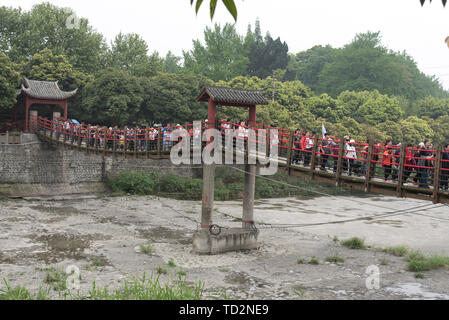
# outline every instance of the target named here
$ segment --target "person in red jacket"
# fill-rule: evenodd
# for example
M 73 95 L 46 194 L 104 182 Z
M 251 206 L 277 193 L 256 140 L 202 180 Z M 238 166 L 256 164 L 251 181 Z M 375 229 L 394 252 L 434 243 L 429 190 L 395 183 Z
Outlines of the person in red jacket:
M 391 147 L 390 141 L 385 142 L 385 146 L 383 154 L 382 165 L 384 169 L 384 181 L 387 182 L 389 177 L 392 173 L 392 167 L 395 163 L 394 157 L 393 155 L 393 151 Z

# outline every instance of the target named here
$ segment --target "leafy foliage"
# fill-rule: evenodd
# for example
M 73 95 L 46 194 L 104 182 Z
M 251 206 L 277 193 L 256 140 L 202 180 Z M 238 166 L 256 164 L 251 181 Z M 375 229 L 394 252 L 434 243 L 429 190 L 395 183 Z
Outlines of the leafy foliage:
M 148 45 L 139 35 L 134 33 L 130 34 L 125 34 L 119 33 L 115 38 L 111 45 L 111 47 L 106 56 L 106 66 L 126 71 L 135 76 L 152 76 L 163 70 L 163 59 L 160 58 L 157 52 L 154 53 L 150 56 L 148 56 Z
M 237 19 L 237 9 L 234 0 L 222 0 L 223 3 L 226 7 L 229 12 L 233 17 L 236 21 Z M 217 0 L 210 0 L 210 16 L 212 20 L 214 16 L 217 3 Z M 195 8 L 196 13 L 198 13 L 199 9 L 201 6 L 203 2 L 203 0 L 196 0 L 196 1 Z M 195 1 L 195 0 L 190 0 L 190 3 L 192 6 Z
M 13 107 L 16 102 L 16 88 L 20 81 L 20 75 L 17 71 L 17 67 L 9 58 L 9 57 L 2 53 L 0 53 L 0 110 L 5 109 L 9 109 Z
M 139 81 L 143 89 L 143 97 L 142 106 L 140 112 L 140 118 L 147 119 L 157 122 L 169 122 L 184 123 L 206 118 L 207 114 L 207 110 L 204 104 L 197 102 L 196 99 L 199 93 L 206 85 L 213 82 L 203 76 L 183 74 L 159 74 L 150 78 L 144 78 Z
M 213 29 L 206 27 L 204 32 L 205 46 L 198 40 L 193 40 L 193 49 L 187 52 L 183 52 L 184 58 L 184 64 L 185 72 L 197 74 L 201 74 L 215 81 L 222 80 L 229 80 L 241 74 L 242 70 L 245 70 L 248 64 L 247 49 L 245 45 L 243 37 L 237 34 L 235 26 L 228 23 L 222 27 L 216 23 Z
M 279 36 L 275 41 L 271 36 L 268 31 L 264 39 L 262 39 L 259 20 L 257 20 L 254 34 L 252 33 L 250 25 L 245 39 L 246 47 L 249 47 L 249 54 L 248 52 L 249 63 L 247 69 L 247 74 L 251 76 L 256 76 L 260 78 L 265 78 L 273 73 L 273 71 L 279 69 L 286 69 L 289 61 L 288 52 L 288 46 L 285 42 L 281 42 Z
M 125 71 L 110 68 L 101 71 L 98 73 L 94 82 L 88 84 L 84 93 L 84 106 L 90 115 L 96 115 L 97 122 L 101 124 L 114 125 L 124 125 L 131 122 L 136 121 L 143 99 L 143 95 L 144 91 L 141 85 L 139 78 L 131 75 Z
M 84 72 L 94 72 L 98 70 L 101 65 L 101 60 L 106 48 L 104 40 L 102 35 L 94 31 L 87 19 L 81 18 L 77 18 L 75 12 L 71 9 L 57 7 L 49 3 L 42 3 L 32 7 L 30 11 L 26 12 L 19 9 L 9 8 L 4 6 L 0 7 L 0 47 L 0 51 L 8 55 L 12 61 L 19 63 L 31 57 L 36 53 L 45 49 L 49 49 L 57 55 L 65 55 L 69 61 L 75 68 Z M 66 24 L 79 22 L 76 28 L 68 28 Z

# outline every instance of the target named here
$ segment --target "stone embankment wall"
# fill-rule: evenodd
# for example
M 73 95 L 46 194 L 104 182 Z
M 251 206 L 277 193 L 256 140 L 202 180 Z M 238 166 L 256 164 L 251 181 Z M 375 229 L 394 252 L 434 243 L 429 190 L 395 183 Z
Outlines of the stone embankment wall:
M 175 167 L 168 158 L 162 160 L 125 158 L 121 156 L 115 157 L 104 157 L 99 154 L 90 154 L 76 150 L 66 149 L 41 142 L 35 136 L 20 144 L 0 144 L 0 193 L 8 196 L 17 197 L 44 196 L 54 196 L 67 194 L 86 193 L 86 194 L 106 191 L 104 183 L 107 177 L 115 174 L 121 170 L 131 170 L 148 171 L 155 170 L 159 172 L 170 172 L 184 176 L 191 177 L 201 174 L 198 170 L 189 166 Z

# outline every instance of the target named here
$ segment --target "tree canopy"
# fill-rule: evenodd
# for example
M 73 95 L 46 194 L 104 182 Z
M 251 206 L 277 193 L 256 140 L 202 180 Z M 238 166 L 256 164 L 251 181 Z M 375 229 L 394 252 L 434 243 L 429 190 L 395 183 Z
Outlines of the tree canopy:
M 9 59 L 9 57 L 2 53 L 0 53 L 0 110 L 5 109 L 11 109 L 16 102 L 16 89 L 19 84 L 20 80 L 20 75 L 17 71 L 18 67 Z
M 102 35 L 94 31 L 86 19 L 76 18 L 74 22 L 80 28 L 69 28 L 66 24 L 77 15 L 70 9 L 62 9 L 47 3 L 34 6 L 29 12 L 0 6 L 0 108 L 9 109 L 14 105 L 21 75 L 36 80 L 57 81 L 63 90 L 79 89 L 77 95 L 70 100 L 69 116 L 85 122 L 104 125 L 151 125 L 155 123 L 183 123 L 206 118 L 206 105 L 196 101 L 198 94 L 208 84 L 237 88 L 261 90 L 269 101 L 269 106 L 258 106 L 257 121 L 292 129 L 298 128 L 320 132 L 323 124 L 332 135 L 339 136 L 347 134 L 359 139 L 372 138 L 382 140 L 390 138 L 397 142 L 404 140 L 415 143 L 427 138 L 442 143 L 448 140 L 449 93 L 442 88 L 439 80 L 421 73 L 413 59 L 404 52 L 395 52 L 383 46 L 379 32 L 357 33 L 351 42 L 340 48 L 334 48 L 328 45 L 317 45 L 303 52 L 289 53 L 288 45 L 278 37 L 272 37 L 268 30 L 263 37 L 260 21 L 256 21 L 254 29 L 249 25 L 246 35 L 240 35 L 232 24 L 217 24 L 204 30 L 204 39 L 195 39 L 191 50 L 184 51 L 181 58 L 170 51 L 164 56 L 149 50 L 149 46 L 140 35 L 119 33 L 110 44 L 106 44 Z M 220 108 L 217 115 L 238 121 L 246 120 L 247 112 L 241 108 Z

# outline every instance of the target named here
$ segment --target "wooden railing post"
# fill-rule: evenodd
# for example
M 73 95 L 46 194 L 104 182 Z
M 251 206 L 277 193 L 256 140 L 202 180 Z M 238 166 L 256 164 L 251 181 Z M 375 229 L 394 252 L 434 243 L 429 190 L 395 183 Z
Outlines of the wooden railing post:
M 432 200 L 433 198 L 433 203 L 438 203 L 439 201 L 440 178 L 441 161 L 442 157 L 442 148 L 440 145 L 437 149 L 437 152 L 434 167 L 433 191 Z
M 65 123 L 63 123 L 62 128 L 63 139 L 63 143 L 62 143 L 64 148 L 65 148 L 67 137 L 67 131 Z
M 100 141 L 99 136 L 99 132 L 97 127 L 95 128 L 94 139 L 94 153 L 97 154 L 98 152 L 98 146 Z
M 86 152 L 89 153 L 90 137 L 90 125 L 88 125 L 86 129 L 86 141 L 85 139 L 86 147 Z
M 129 128 L 125 127 L 128 128 L 124 130 L 123 135 L 124 139 L 123 150 L 122 155 L 123 153 L 124 158 L 126 158 L 127 151 L 128 145 L 128 138 Z
M 74 140 L 75 134 L 75 124 L 74 124 L 70 126 L 70 143 L 73 147 L 74 142 L 75 138 Z
M 149 146 L 150 142 L 149 137 L 149 129 L 147 126 L 145 129 L 145 153 L 147 160 L 149 157 Z
M 82 124 L 79 124 L 78 127 L 77 132 L 78 130 L 77 135 L 77 143 L 79 151 L 81 149 L 82 135 Z
M 374 142 L 371 138 L 369 141 L 368 152 L 366 160 L 367 161 L 366 165 L 365 180 L 365 192 L 370 192 L 371 186 L 370 181 L 372 177 L 371 176 L 371 170 L 373 166 L 373 162 L 372 164 L 373 158 Z
M 318 137 L 314 137 L 314 144 L 312 150 L 312 154 L 310 170 L 313 179 L 313 174 L 315 170 L 316 164 L 317 152 L 318 148 L 319 138 Z
M 344 150 L 345 140 L 342 136 L 340 139 L 339 149 L 337 166 L 336 177 L 336 184 L 337 186 L 341 186 L 341 178 L 343 161 L 344 159 L 343 160 Z
M 134 155 L 134 159 L 138 158 L 137 157 L 137 150 L 138 136 L 138 132 L 137 128 L 134 128 L 134 149 L 133 151 Z
M 397 190 L 397 194 L 398 198 L 403 196 L 403 192 L 404 174 L 405 170 L 406 148 L 406 144 L 402 141 L 401 146 L 400 157 L 398 171 L 398 175 Z
M 103 139 L 104 143 L 103 148 L 103 156 L 106 156 L 108 144 L 109 140 L 108 142 L 107 132 L 108 134 L 108 127 L 103 127 Z
M 270 159 L 271 153 L 271 129 L 269 128 L 267 129 L 266 130 L 266 154 L 267 162 L 266 167 L 268 168 L 270 164 L 269 157 Z
M 113 129 L 113 154 L 114 158 L 116 156 L 117 142 L 117 131 Z
M 293 147 L 294 139 L 294 133 L 293 131 L 289 133 L 289 139 L 287 153 L 287 164 L 286 162 L 287 168 L 287 172 L 289 176 L 291 173 L 291 164 Z M 280 138 L 278 140 L 280 143 Z
M 157 141 L 157 153 L 160 159 L 161 157 L 162 150 L 161 146 L 161 142 L 163 137 L 162 138 L 161 131 L 162 133 L 161 127 L 158 128 Z

